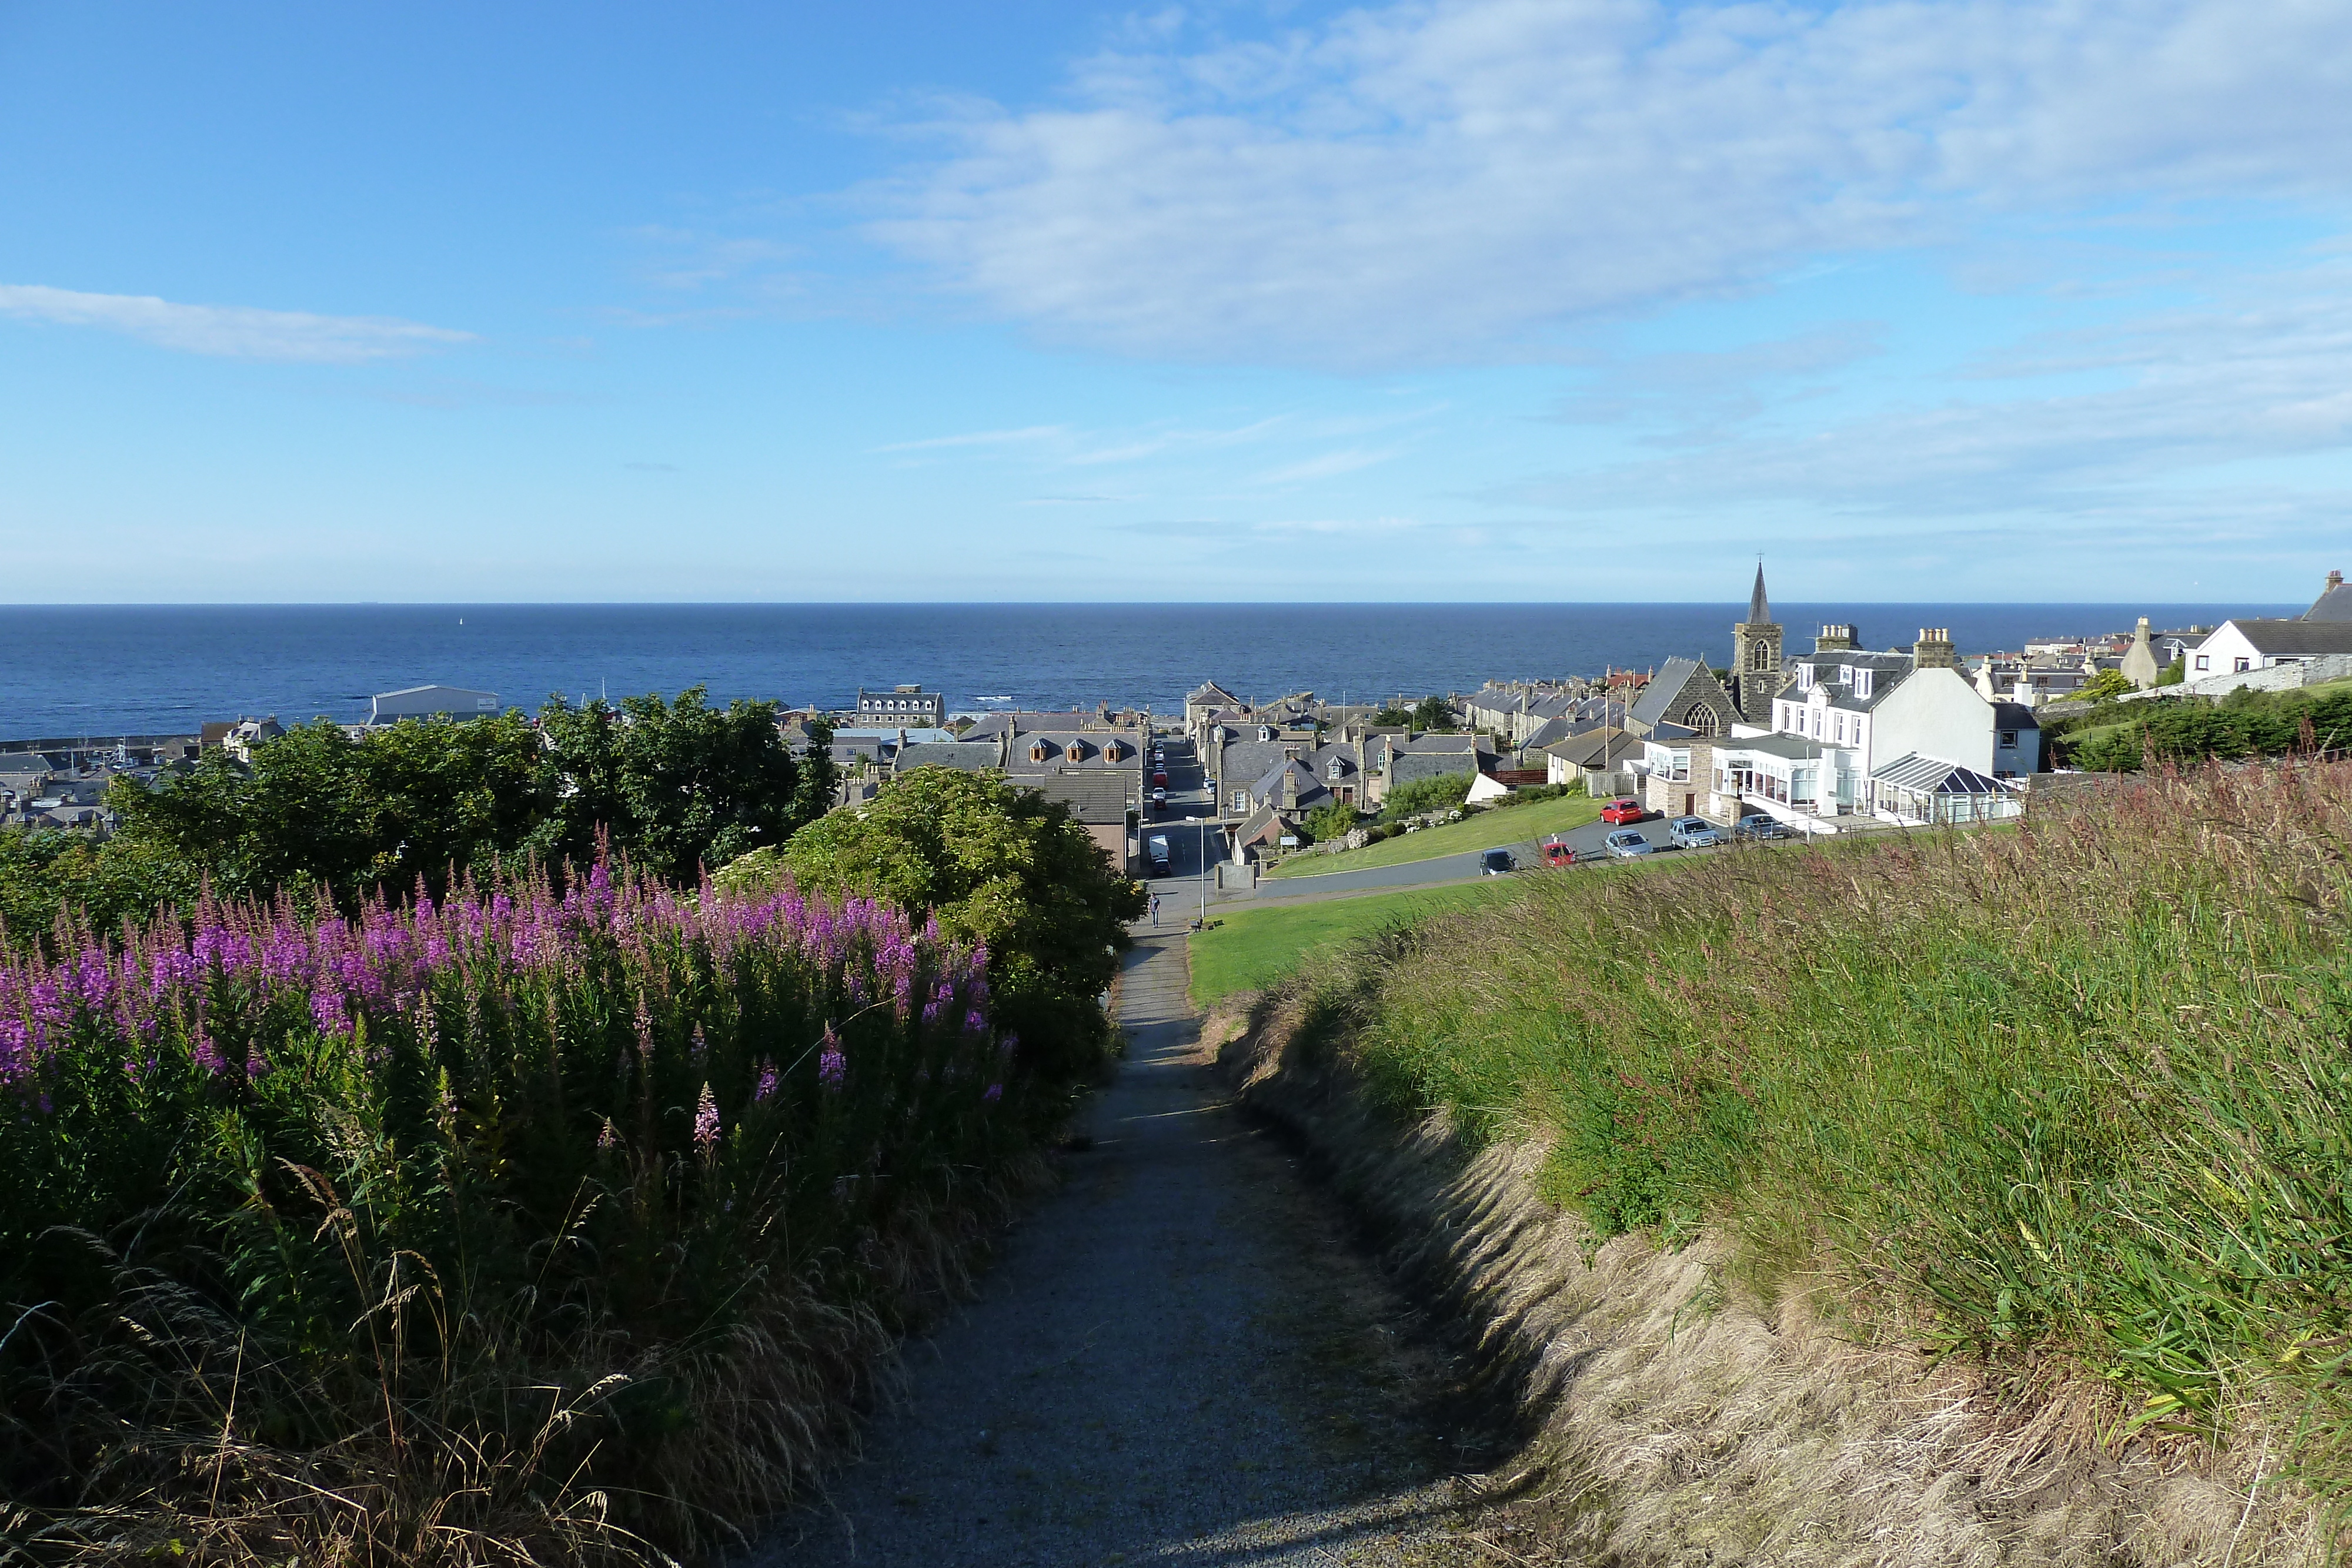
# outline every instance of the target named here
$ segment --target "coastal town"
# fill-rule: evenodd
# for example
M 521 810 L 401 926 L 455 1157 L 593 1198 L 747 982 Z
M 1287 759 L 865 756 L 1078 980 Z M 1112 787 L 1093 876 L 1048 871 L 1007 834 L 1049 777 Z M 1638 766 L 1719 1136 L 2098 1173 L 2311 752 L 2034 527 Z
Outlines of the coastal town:
M 2082 781 L 2043 742 L 2044 719 L 2166 695 L 2217 701 L 2238 690 L 2278 691 L 2352 676 L 2352 591 L 2334 570 L 2303 616 L 2195 626 L 2040 637 L 2015 650 L 1962 650 L 1945 628 L 1919 627 L 1909 642 L 1873 647 L 1852 622 L 1793 629 L 1776 619 L 1760 563 L 1725 662 L 1674 656 L 1651 668 L 1495 679 L 1473 691 L 1339 704 L 1306 690 L 1264 698 L 1205 678 L 1173 713 L 1097 705 L 1064 711 L 954 710 L 943 691 L 917 683 L 860 690 L 851 705 L 781 707 L 776 722 L 796 752 L 821 746 L 835 768 L 834 809 L 857 809 L 894 780 L 925 766 L 998 773 L 1063 804 L 1123 873 L 1193 876 L 1218 897 L 1248 896 L 1265 873 L 1296 856 L 1336 853 L 1539 791 L 1608 800 L 1607 821 L 1503 857 L 1562 864 L 1744 837 L 1803 837 L 2007 821 L 2035 793 Z M 108 792 L 122 782 L 147 786 L 215 752 L 241 765 L 287 730 L 279 715 L 210 717 L 181 734 L 0 739 L 0 826 L 105 835 L 114 825 Z M 367 720 L 342 727 L 357 740 L 404 721 L 458 720 L 503 711 L 496 692 L 423 684 L 373 696 Z M 1628 829 L 1650 818 L 1667 820 L 1672 831 Z M 1399 800 L 1433 802 L 1399 819 Z

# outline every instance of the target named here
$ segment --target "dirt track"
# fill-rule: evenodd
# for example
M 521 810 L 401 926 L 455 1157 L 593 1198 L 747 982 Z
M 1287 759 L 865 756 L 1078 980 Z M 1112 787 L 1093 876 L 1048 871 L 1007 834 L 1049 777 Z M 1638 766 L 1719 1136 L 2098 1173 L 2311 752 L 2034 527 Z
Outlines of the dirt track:
M 1449 1360 L 1417 1339 L 1414 1316 L 1347 1238 L 1337 1205 L 1300 1177 L 1281 1145 L 1238 1117 L 1199 1050 L 1182 936 L 1146 936 L 1129 958 L 1121 996 L 1130 1052 L 1114 1084 L 1096 1098 L 1080 1124 L 1092 1146 L 1066 1155 L 1068 1181 L 1009 1238 L 975 1301 L 908 1351 L 911 1397 L 871 1431 L 864 1460 L 840 1476 L 829 1505 L 793 1519 L 759 1553 L 762 1564 L 1089 1564 L 1152 1559 L 1213 1564 L 1428 1563 L 1478 1560 L 1454 1534 L 1473 1497 L 1452 1478 L 1485 1458 L 1446 1426 Z

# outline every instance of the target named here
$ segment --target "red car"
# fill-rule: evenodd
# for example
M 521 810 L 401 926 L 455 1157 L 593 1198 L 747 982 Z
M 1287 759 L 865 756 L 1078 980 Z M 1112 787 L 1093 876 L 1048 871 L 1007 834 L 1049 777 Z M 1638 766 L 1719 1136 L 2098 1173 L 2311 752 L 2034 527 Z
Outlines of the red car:
M 1639 822 L 1646 819 L 1648 814 L 1635 800 L 1629 798 L 1621 798 L 1610 800 L 1602 809 L 1600 815 L 1602 821 L 1614 827 Z
M 1570 844 L 1552 840 L 1541 845 L 1545 863 L 1551 867 L 1564 867 L 1573 865 L 1576 861 L 1576 852 Z
M 1164 768 L 1154 770 L 1151 779 L 1152 784 L 1159 786 L 1165 786 L 1168 781 L 1168 775 Z

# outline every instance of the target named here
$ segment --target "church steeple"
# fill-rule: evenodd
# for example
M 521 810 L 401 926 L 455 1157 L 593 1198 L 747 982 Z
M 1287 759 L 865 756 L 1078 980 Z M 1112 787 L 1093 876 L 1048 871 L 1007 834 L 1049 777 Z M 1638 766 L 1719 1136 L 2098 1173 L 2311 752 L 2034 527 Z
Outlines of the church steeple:
M 1771 711 L 1771 705 L 1782 684 L 1782 628 L 1773 622 L 1759 558 L 1747 620 L 1734 627 L 1733 693 L 1741 718 L 1751 725 L 1765 724 Z

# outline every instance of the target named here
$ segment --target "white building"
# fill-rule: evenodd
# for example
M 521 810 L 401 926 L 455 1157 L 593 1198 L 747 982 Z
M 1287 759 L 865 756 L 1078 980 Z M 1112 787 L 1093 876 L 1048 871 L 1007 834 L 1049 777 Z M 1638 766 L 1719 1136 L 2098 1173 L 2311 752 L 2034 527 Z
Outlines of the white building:
M 1814 653 L 1788 660 L 1786 683 L 1772 703 L 1769 730 L 1736 726 L 1733 737 L 1712 745 L 1704 766 L 1715 816 L 1728 819 L 1751 807 L 1808 831 L 1834 831 L 1836 817 L 1863 814 L 1906 823 L 1987 821 L 2017 814 L 2020 801 L 1998 776 L 2038 771 L 2040 731 L 2018 705 L 1989 703 L 1956 667 L 1951 643 L 1941 630 L 1924 630 L 1911 653 L 1874 653 L 1834 645 L 1843 638 L 1826 638 Z M 1693 767 L 1699 767 L 1700 746 L 1693 746 Z
M 437 685 L 426 685 L 378 695 L 372 699 L 371 726 L 389 725 L 407 719 L 443 717 L 460 718 L 495 716 L 499 710 L 497 694 Z

